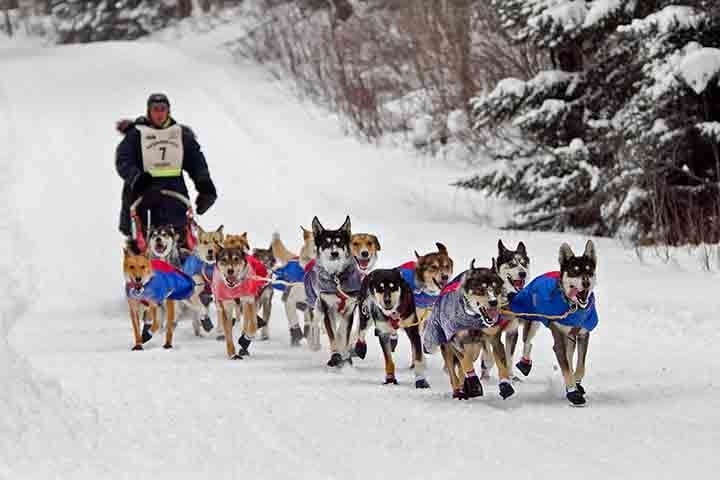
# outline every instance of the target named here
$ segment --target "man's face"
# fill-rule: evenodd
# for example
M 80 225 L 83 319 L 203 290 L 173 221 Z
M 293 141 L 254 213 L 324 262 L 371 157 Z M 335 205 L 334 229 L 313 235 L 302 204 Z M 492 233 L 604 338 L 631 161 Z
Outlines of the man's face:
M 158 127 L 162 126 L 167 120 L 169 115 L 169 111 L 168 106 L 163 103 L 156 104 L 151 104 L 149 111 L 150 119 L 153 124 Z

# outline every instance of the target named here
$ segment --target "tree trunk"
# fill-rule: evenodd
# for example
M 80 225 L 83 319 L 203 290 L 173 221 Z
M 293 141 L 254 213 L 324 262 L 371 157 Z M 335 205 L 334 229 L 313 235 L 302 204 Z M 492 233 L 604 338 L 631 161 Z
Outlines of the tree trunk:
M 9 37 L 13 37 L 13 30 L 12 23 L 10 18 L 9 9 L 10 7 L 9 2 L 6 4 L 5 15 L 5 26 L 6 32 Z
M 177 5 L 177 16 L 180 18 L 185 18 L 189 17 L 192 13 L 193 6 L 192 4 L 192 0 L 178 0 Z

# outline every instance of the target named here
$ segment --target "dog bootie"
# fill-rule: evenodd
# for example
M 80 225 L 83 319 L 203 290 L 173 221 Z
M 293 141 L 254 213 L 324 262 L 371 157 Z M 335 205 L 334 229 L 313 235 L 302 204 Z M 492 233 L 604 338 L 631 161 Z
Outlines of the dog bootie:
M 584 388 L 579 381 L 576 384 L 576 389 L 580 394 L 584 396 L 586 393 L 586 392 Z
M 213 323 L 212 322 L 209 317 L 210 316 L 203 316 L 201 320 L 201 324 L 203 328 L 207 333 L 211 332 L 214 327 Z
M 453 390 L 453 397 L 454 399 L 463 400 L 467 400 L 468 398 L 463 389 L 461 388 Z
M 516 365 L 517 369 L 521 371 L 524 376 L 528 376 L 530 372 L 532 367 L 532 363 L 531 360 L 524 357 L 522 357 L 518 363 Z
M 134 345 L 131 350 L 134 351 L 141 351 L 143 350 L 143 346 L 141 345 Z
M 430 386 L 426 379 L 422 377 L 417 377 L 415 381 L 415 385 L 416 389 L 426 389 L 430 388 Z
M 387 373 L 386 378 L 383 384 L 386 385 L 398 385 L 398 382 L 394 375 L 395 374 L 388 374 Z
M 295 326 L 290 329 L 290 345 L 294 347 L 300 346 L 301 341 L 303 338 L 303 333 L 299 326 Z
M 142 336 L 142 342 L 143 344 L 148 342 L 152 337 L 151 324 L 145 324 L 143 325 Z
M 341 354 L 336 352 L 337 353 L 332 353 L 330 360 L 327 362 L 327 366 L 332 367 L 339 367 L 342 365 L 343 361 Z
M 355 355 L 362 359 L 365 359 L 367 352 L 367 343 L 360 340 L 358 340 L 355 345 L 354 347 L 354 351 Z
M 571 405 L 576 406 L 582 406 L 586 404 L 586 400 L 579 390 L 573 389 L 566 393 L 566 398 L 570 401 Z
M 310 326 L 309 324 L 305 324 L 303 327 L 303 336 L 306 338 L 308 338 L 310 334 Z
M 502 379 L 499 384 L 499 393 L 502 398 L 506 399 L 511 396 L 515 393 L 515 391 L 510 381 L 506 379 Z
M 257 323 L 257 328 L 262 328 L 266 326 L 267 324 L 267 322 L 259 315 L 258 314 L 256 319 Z
M 465 378 L 463 390 L 467 398 L 471 398 L 478 397 L 483 395 L 483 389 L 479 379 L 476 375 L 470 375 Z
M 240 351 L 237 353 L 242 356 L 248 356 L 250 355 L 249 351 L 249 347 L 253 339 L 245 334 L 242 334 L 238 341 L 239 347 L 240 345 Z

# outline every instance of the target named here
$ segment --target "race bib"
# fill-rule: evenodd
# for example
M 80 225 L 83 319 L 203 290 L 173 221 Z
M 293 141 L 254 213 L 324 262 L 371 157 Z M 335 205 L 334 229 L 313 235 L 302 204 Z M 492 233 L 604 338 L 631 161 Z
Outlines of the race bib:
M 179 124 L 165 129 L 156 129 L 146 126 L 137 126 L 141 136 L 141 145 L 144 170 L 149 173 L 154 177 L 172 177 L 181 176 L 182 172 L 183 154 L 182 129 Z

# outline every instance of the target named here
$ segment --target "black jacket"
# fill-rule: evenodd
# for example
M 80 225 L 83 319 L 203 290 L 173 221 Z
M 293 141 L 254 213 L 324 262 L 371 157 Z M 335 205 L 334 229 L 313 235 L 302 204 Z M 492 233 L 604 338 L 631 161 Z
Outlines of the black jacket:
M 119 229 L 126 236 L 131 234 L 129 207 L 139 197 L 134 188 L 135 184 L 144 172 L 141 145 L 141 133 L 134 125 L 151 126 L 149 121 L 143 116 L 134 121 L 118 124 L 118 129 L 126 135 L 116 149 L 116 170 L 124 182 Z M 138 212 L 144 226 L 147 222 L 147 209 L 151 210 L 151 225 L 171 225 L 177 228 L 184 228 L 186 224 L 186 206 L 174 199 L 157 194 L 157 190 L 166 189 L 178 192 L 187 197 L 188 192 L 183 175 L 175 177 L 153 177 Z M 215 189 L 210 177 L 209 170 L 204 156 L 192 130 L 186 126 L 182 126 L 183 153 L 182 168 L 193 181 L 198 192 L 215 195 Z M 177 123 L 171 119 L 164 128 L 169 128 Z

